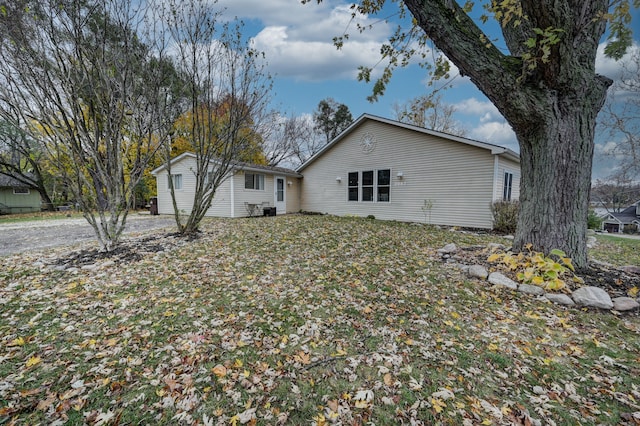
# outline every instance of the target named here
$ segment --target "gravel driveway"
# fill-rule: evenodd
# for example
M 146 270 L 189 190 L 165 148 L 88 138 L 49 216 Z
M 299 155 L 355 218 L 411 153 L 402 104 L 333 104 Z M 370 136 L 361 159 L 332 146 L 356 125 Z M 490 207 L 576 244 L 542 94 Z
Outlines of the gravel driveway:
M 36 220 L 34 221 L 0 224 L 0 257 L 32 250 L 40 250 L 53 247 L 70 246 L 80 243 L 93 243 L 97 248 L 97 242 L 93 229 L 85 219 L 73 219 Z M 171 216 L 158 216 L 130 214 L 127 218 L 125 234 L 135 233 L 165 228 L 169 231 L 175 228 L 175 219 Z

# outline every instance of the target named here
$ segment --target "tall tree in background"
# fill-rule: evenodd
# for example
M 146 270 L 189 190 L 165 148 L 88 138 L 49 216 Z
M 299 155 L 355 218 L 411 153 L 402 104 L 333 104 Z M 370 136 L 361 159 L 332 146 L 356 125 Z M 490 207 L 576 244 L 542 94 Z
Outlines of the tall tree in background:
M 141 39 L 146 35 L 148 40 L 154 40 L 145 18 L 149 4 L 124 0 L 20 0 L 15 8 L 2 8 L 0 55 L 4 58 L 0 63 L 0 116 L 7 123 L 22 131 L 33 140 L 42 140 L 44 150 L 95 232 L 102 249 L 109 251 L 116 246 L 124 227 L 134 191 L 146 165 L 169 128 L 167 122 L 169 107 L 175 99 L 166 78 L 169 65 L 163 58 L 162 46 L 154 46 L 153 52 Z
M 188 138 L 195 155 L 196 166 L 193 172 L 195 179 L 193 202 L 189 212 L 182 212 L 177 204 L 173 178 L 168 179 L 178 231 L 183 234 L 195 233 L 212 202 L 219 186 L 231 176 L 242 155 L 252 143 L 261 127 L 271 87 L 271 80 L 264 72 L 260 54 L 248 47 L 242 39 L 241 26 L 223 22 L 220 11 L 214 10 L 215 3 L 207 0 L 169 0 L 165 14 L 167 35 L 174 47 L 176 63 L 186 82 L 185 92 L 189 94 L 189 119 L 176 128 L 176 135 Z M 171 177 L 171 144 L 165 144 L 166 170 Z
M 413 46 L 427 46 L 430 41 L 492 101 L 514 130 L 520 146 L 521 172 L 520 212 L 514 246 L 517 251 L 530 243 L 534 249 L 548 253 L 553 249 L 563 249 L 579 267 L 587 267 L 586 233 L 596 117 L 604 102 L 611 79 L 595 73 L 596 51 L 609 23 L 610 27 L 607 55 L 619 59 L 631 43 L 630 4 L 640 7 L 640 0 L 622 0 L 614 2 L 607 0 L 578 1 L 572 0 L 513 0 L 480 2 L 487 12 L 475 20 L 471 15 L 475 3 L 467 1 L 462 7 L 456 0 L 405 0 L 399 3 L 401 17 L 409 10 L 412 18 L 412 28 L 400 28 L 382 50 L 389 64 L 375 84 L 373 98 L 382 94 L 393 73 L 394 67 L 408 64 L 411 56 L 427 52 L 415 50 Z M 362 1 L 354 5 L 354 13 L 377 13 L 384 6 L 385 0 Z M 497 40 L 480 29 L 480 21 L 492 18 L 497 21 L 502 31 L 502 40 Z M 361 78 L 370 81 L 372 69 L 361 68 Z M 435 74 L 442 74 L 443 67 L 441 62 L 435 64 Z M 346 35 L 335 40 L 338 46 L 346 40 Z
M 314 127 L 316 131 L 325 137 L 325 143 L 328 143 L 348 127 L 353 122 L 353 118 L 349 109 L 346 105 L 336 102 L 333 98 L 328 98 L 320 101 L 316 110 L 313 115 Z
M 271 118 L 263 131 L 264 137 L 263 151 L 268 165 L 273 166 L 278 166 L 284 163 L 289 166 L 296 167 L 304 162 L 308 157 L 308 152 L 313 150 L 309 149 L 309 144 L 312 144 L 315 139 L 312 123 L 308 116 L 283 116 L 278 113 L 272 113 Z
M 466 129 L 455 119 L 454 114 L 456 110 L 454 106 L 445 103 L 439 95 L 423 95 L 412 99 L 403 104 L 394 104 L 394 118 L 399 121 L 425 128 L 445 133 L 462 137 L 466 135 Z

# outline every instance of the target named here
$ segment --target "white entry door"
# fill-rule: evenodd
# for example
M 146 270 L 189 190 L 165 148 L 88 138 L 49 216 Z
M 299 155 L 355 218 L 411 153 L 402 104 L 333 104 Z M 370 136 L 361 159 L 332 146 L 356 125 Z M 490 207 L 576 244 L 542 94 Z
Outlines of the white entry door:
M 277 214 L 282 214 L 286 213 L 286 184 L 285 177 L 275 177 L 275 192 L 274 196 L 276 211 Z

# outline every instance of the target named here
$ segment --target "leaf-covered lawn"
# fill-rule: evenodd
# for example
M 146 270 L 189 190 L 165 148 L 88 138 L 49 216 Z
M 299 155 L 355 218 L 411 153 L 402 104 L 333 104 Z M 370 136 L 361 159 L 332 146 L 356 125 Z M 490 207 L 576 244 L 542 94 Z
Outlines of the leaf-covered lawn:
M 622 266 L 632 264 L 640 267 L 640 238 L 634 238 L 606 235 L 601 234 L 597 236 L 597 243 L 592 251 L 591 255 L 599 260 L 607 262 L 618 266 Z
M 461 246 L 484 244 L 501 238 L 432 229 L 425 226 L 351 218 L 292 216 L 206 222 L 202 237 L 170 251 L 145 256 L 142 261 L 74 272 L 46 271 L 32 265 L 38 256 L 2 258 L 1 283 L 0 421 L 18 424 L 344 424 L 612 424 L 637 422 L 640 410 L 638 379 L 640 355 L 640 324 L 639 317 L 563 308 L 466 278 L 458 269 L 442 264 L 435 250 L 452 241 Z

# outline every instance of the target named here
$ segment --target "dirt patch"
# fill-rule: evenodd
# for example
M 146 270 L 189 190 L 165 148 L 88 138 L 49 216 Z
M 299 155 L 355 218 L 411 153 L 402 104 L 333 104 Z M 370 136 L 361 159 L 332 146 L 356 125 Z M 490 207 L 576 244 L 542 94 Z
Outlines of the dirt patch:
M 135 237 L 122 240 L 115 249 L 109 252 L 101 251 L 95 248 L 91 249 L 83 249 L 71 252 L 55 259 L 54 266 L 67 268 L 72 267 L 81 267 L 94 264 L 98 262 L 111 260 L 117 263 L 130 263 L 139 261 L 149 254 L 169 251 L 177 247 L 188 243 L 198 238 L 202 234 L 195 234 L 184 236 L 177 233 L 154 233 L 154 235 Z

